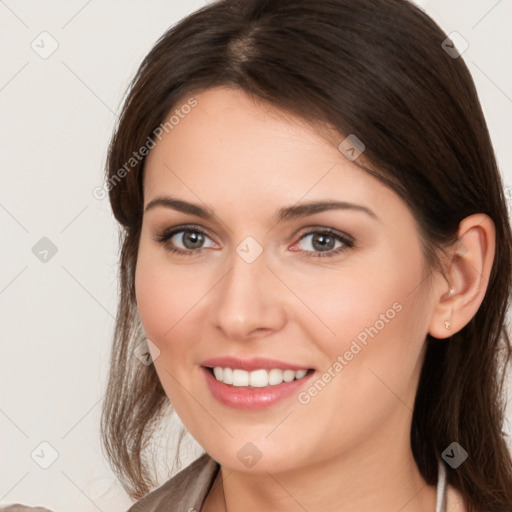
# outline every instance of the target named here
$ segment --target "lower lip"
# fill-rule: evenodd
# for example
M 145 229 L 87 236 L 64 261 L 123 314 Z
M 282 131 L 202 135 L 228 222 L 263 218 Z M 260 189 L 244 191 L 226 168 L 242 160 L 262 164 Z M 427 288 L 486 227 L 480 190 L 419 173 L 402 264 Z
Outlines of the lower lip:
M 201 367 L 201 370 L 205 376 L 207 384 L 211 392 L 216 399 L 225 405 L 238 409 L 253 410 L 262 410 L 294 394 L 297 394 L 304 385 L 308 382 L 315 372 L 312 372 L 300 379 L 289 382 L 284 382 L 280 384 L 256 388 L 231 386 L 217 380 L 206 367 Z

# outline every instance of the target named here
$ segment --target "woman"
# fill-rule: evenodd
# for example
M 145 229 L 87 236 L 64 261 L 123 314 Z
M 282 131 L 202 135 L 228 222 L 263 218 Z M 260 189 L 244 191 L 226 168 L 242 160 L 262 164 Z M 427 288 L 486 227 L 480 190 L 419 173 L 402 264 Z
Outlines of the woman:
M 502 184 L 486 125 L 471 76 L 451 41 L 422 10 L 403 0 L 225 0 L 205 6 L 168 30 L 144 60 L 131 87 L 109 150 L 107 186 L 114 215 L 121 225 L 121 291 L 108 390 L 102 418 L 104 449 L 129 495 L 139 500 L 130 511 L 168 510 L 235 511 L 243 510 L 503 512 L 512 510 L 512 463 L 502 430 L 504 418 L 503 379 L 511 351 L 504 323 L 511 286 L 511 236 Z M 148 494 L 155 481 L 145 453 L 153 431 L 172 407 L 206 453 L 165 484 Z

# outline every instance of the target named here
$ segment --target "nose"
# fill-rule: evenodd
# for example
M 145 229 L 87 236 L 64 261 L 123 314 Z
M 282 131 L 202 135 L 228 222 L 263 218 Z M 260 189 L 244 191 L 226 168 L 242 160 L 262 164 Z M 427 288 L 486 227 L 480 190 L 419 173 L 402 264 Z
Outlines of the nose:
M 265 251 L 253 262 L 248 263 L 234 251 L 230 261 L 231 267 L 224 277 L 215 288 L 216 294 L 214 298 L 213 315 L 216 328 L 221 330 L 224 336 L 230 339 L 241 341 L 264 336 L 282 329 L 286 322 L 285 291 L 282 285 L 271 270 L 267 266 Z

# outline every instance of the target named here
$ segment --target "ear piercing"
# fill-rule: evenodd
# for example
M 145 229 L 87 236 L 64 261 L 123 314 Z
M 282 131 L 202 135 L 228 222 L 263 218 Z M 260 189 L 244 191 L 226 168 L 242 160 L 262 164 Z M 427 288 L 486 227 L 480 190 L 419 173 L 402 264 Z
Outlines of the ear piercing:
M 450 287 L 448 294 L 448 297 L 452 297 L 454 295 L 455 291 L 453 287 Z M 450 329 L 450 323 L 447 319 L 444 323 L 444 325 L 446 329 Z

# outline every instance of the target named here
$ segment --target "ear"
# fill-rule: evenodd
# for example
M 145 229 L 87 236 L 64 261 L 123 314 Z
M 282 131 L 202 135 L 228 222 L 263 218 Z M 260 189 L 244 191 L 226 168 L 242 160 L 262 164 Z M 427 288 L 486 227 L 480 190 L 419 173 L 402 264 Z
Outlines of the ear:
M 459 224 L 458 241 L 453 248 L 448 249 L 449 255 L 443 279 L 438 279 L 434 288 L 434 299 L 435 303 L 429 328 L 429 332 L 433 337 L 443 339 L 451 336 L 460 330 L 471 320 L 478 310 L 485 295 L 495 255 L 495 225 L 489 216 L 479 213 L 467 217 Z

